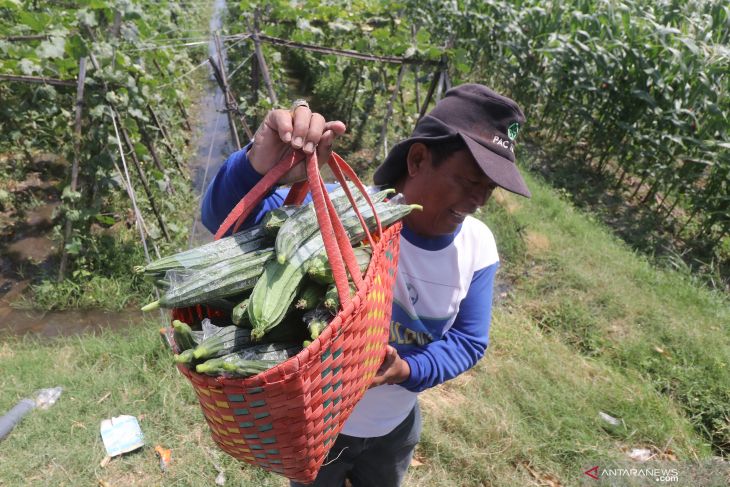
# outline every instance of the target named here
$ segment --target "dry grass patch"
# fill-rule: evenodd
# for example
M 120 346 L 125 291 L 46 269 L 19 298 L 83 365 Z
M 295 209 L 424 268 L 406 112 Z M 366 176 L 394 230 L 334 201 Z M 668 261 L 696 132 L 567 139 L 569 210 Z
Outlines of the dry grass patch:
M 11 359 L 14 357 L 15 353 L 8 343 L 2 343 L 2 345 L 0 345 L 0 359 Z
M 495 202 L 501 206 L 510 214 L 514 214 L 523 207 L 522 206 L 517 197 L 506 191 L 499 189 L 494 191 L 491 197 Z
M 78 351 L 73 346 L 67 345 L 66 346 L 62 346 L 56 349 L 54 353 L 54 370 L 58 372 L 66 371 L 77 366 Z
M 419 401 L 422 408 L 431 413 L 458 408 L 467 400 L 463 392 L 472 380 L 473 371 L 469 371 L 437 387 L 428 390 L 419 395 Z
M 529 253 L 534 255 L 543 253 L 550 249 L 550 242 L 549 238 L 545 235 L 541 233 L 533 231 L 527 231 L 525 236 L 525 240 Z

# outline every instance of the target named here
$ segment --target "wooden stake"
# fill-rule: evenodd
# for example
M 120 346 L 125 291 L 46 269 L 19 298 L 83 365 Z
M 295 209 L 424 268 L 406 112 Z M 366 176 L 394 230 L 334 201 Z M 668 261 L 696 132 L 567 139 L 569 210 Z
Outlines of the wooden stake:
M 76 192 L 78 185 L 78 180 L 82 123 L 83 101 L 86 72 L 86 57 L 82 57 L 79 61 L 79 71 L 75 107 L 75 122 L 73 148 L 74 156 L 72 167 L 70 188 L 72 192 Z M 65 277 L 66 268 L 68 263 L 68 254 L 65 248 L 70 239 L 72 230 L 72 221 L 67 217 L 65 224 L 64 234 L 61 259 L 59 269 L 58 282 L 62 281 Z
M 380 146 L 383 145 L 386 140 L 388 123 L 393 113 L 393 106 L 400 89 L 400 87 L 405 71 L 406 64 L 402 64 L 399 70 L 395 88 L 390 98 L 388 103 L 386 115 L 383 122 L 379 139 L 376 145 L 372 161 L 374 164 L 378 157 L 380 150 Z
M 140 162 L 128 133 L 122 122 L 121 117 L 114 107 L 112 107 L 115 116 L 119 124 L 119 129 L 122 135 L 124 143 L 130 153 L 133 162 L 137 171 L 139 177 L 149 201 L 151 208 L 156 216 L 161 229 L 166 240 L 169 242 L 171 239 L 166 226 L 162 217 L 158 210 L 154 197 Z
M 417 122 L 425 115 L 431 99 L 435 90 L 437 84 L 440 79 L 441 72 L 441 68 L 434 71 L 431 84 L 427 93 L 425 99 L 421 108 Z
M 169 178 L 166 173 L 164 168 L 154 146 L 153 140 L 145 128 L 144 122 L 136 118 L 134 118 L 139 131 L 142 136 L 143 142 L 159 171 L 164 175 L 167 186 L 167 192 L 170 194 L 176 194 Z
M 179 98 L 176 99 L 176 103 L 182 117 L 184 127 L 190 132 L 192 132 L 192 128 L 190 123 L 188 114 L 183 104 Z M 157 59 L 153 58 L 152 61 L 158 71 L 163 78 L 164 79 L 168 79 L 168 73 L 162 69 Z
M 0 81 L 12 81 L 39 84 L 45 84 L 57 86 L 73 87 L 78 85 L 78 80 L 63 80 L 52 78 L 32 76 L 0 74 Z
M 163 144 L 165 147 L 168 153 L 173 160 L 180 173 L 187 178 L 188 177 L 183 168 L 173 148 L 172 142 L 165 128 L 161 123 L 159 118 L 156 113 L 148 103 L 147 108 L 149 113 L 155 125 L 158 130 L 162 135 Z
M 240 151 L 241 147 L 240 139 L 237 131 L 233 114 L 233 110 L 237 108 L 230 92 L 227 77 L 223 60 L 222 47 L 219 34 L 216 32 L 214 36 L 218 55 L 218 64 L 212 58 L 208 58 L 213 68 L 216 79 L 223 93 L 230 132 L 235 149 Z
M 257 26 L 251 36 L 254 42 L 254 46 L 255 52 L 264 82 L 269 94 L 270 103 L 275 106 L 279 103 L 271 81 L 267 65 L 261 49 L 261 43 Z M 258 11 L 255 12 L 256 20 L 255 26 L 257 25 Z

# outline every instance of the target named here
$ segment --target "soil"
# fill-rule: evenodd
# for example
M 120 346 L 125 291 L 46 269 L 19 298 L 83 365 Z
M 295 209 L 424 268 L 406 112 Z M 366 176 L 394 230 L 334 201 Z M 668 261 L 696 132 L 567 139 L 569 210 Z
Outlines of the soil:
M 10 202 L 0 213 L 0 335 L 8 333 L 19 335 L 31 334 L 43 338 L 97 331 L 103 328 L 125 326 L 139 320 L 141 312 L 109 312 L 96 310 L 40 312 L 17 309 L 12 305 L 28 291 L 33 278 L 43 275 L 52 275 L 58 267 L 56 242 L 51 238 L 53 228 L 58 222 L 58 209 L 61 205 L 60 196 L 64 178 L 68 170 L 68 162 L 53 154 L 41 153 L 33 156 L 29 163 L 24 161 L 22 169 L 25 173 L 23 180 L 0 181 L 0 189 L 10 195 Z M 5 154 L 1 158 L 11 164 L 22 164 L 11 155 Z

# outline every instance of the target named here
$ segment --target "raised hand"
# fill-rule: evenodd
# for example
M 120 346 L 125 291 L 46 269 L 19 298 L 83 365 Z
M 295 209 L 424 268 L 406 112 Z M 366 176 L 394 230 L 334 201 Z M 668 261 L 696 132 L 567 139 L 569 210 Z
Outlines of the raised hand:
M 254 136 L 254 141 L 248 153 L 249 160 L 256 171 L 263 175 L 279 161 L 292 149 L 303 151 L 301 159 L 317 150 L 318 162 L 323 165 L 329 158 L 334 139 L 345 132 L 345 125 L 340 121 L 333 121 L 327 122 L 321 114 L 313 112 L 306 106 L 299 106 L 293 111 L 279 109 L 270 111 Z M 280 181 L 282 185 L 306 179 L 305 164 L 297 164 Z

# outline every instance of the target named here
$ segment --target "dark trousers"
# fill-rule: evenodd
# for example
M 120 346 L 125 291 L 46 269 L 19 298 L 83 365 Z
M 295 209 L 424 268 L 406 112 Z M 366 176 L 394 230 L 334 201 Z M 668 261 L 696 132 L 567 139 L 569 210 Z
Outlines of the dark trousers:
M 371 438 L 361 438 L 340 434 L 324 461 L 316 479 L 309 487 L 341 487 L 345 485 L 345 478 L 349 479 L 354 487 L 399 487 L 410 464 L 415 447 L 421 436 L 421 421 L 420 410 L 417 403 L 405 420 L 387 435 Z M 302 484 L 291 482 L 291 487 L 306 487 Z

